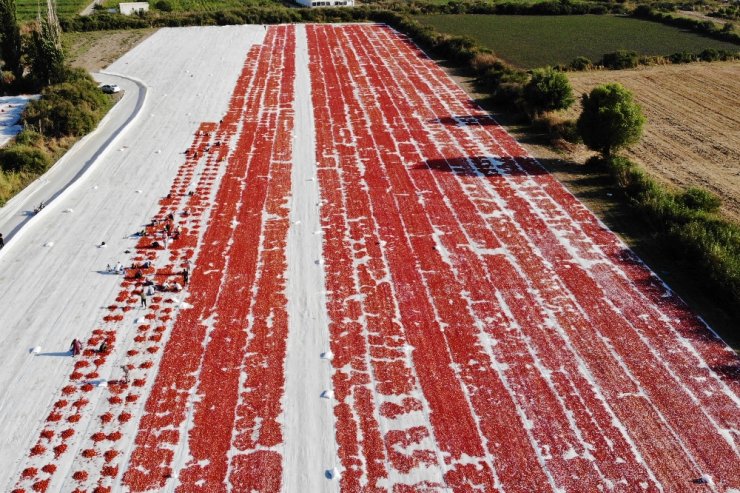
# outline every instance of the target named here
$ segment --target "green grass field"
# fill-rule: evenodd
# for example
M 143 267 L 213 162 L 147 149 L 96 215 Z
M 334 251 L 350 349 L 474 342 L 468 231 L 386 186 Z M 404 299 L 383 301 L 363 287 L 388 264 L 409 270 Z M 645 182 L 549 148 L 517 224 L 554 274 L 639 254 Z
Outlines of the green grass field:
M 482 45 L 491 49 L 501 58 L 519 67 L 528 68 L 568 63 L 578 56 L 585 56 L 595 62 L 599 60 L 603 54 L 621 49 L 631 50 L 644 55 L 669 55 L 680 51 L 699 52 L 706 48 L 723 49 L 737 52 L 740 47 L 731 43 L 722 42 L 657 23 L 629 18 L 609 16 L 505 16 L 483 15 L 433 15 L 416 17 L 418 21 L 434 26 L 437 30 L 457 35 L 466 35 L 475 39 Z
M 36 18 L 39 5 L 43 16 L 46 11 L 46 1 L 42 0 L 16 0 L 16 7 L 17 17 L 20 22 L 32 20 Z M 58 16 L 75 15 L 84 9 L 93 0 L 56 0 Z

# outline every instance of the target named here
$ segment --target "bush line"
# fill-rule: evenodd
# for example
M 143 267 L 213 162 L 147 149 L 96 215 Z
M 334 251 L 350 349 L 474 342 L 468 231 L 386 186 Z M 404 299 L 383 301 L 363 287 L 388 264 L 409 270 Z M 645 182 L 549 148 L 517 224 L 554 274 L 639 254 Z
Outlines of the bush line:
M 668 13 L 658 11 L 646 5 L 639 5 L 630 14 L 632 17 L 662 23 L 674 27 L 685 29 L 716 39 L 733 43 L 740 45 L 740 36 L 731 30 L 731 24 L 727 23 L 724 27 L 718 27 L 714 22 L 706 20 L 705 21 L 683 17 L 674 16 Z
M 596 163 L 605 165 L 616 185 L 623 193 L 634 213 L 635 219 L 643 222 L 654 232 L 652 238 L 665 254 L 687 272 L 694 273 L 697 284 L 708 290 L 711 296 L 735 318 L 740 318 L 740 226 L 717 215 L 721 200 L 710 192 L 695 186 L 678 192 L 668 190 L 657 182 L 635 163 L 624 157 L 612 157 L 607 159 L 592 158 Z

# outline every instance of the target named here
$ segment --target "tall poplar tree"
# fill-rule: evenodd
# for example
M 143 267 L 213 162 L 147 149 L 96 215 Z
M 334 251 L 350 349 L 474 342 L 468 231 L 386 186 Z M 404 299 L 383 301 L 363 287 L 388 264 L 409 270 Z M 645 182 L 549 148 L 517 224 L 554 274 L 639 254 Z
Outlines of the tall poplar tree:
M 61 29 L 56 12 L 56 6 L 54 0 L 47 0 L 47 8 L 46 17 L 42 17 L 39 10 L 37 17 L 38 26 L 32 35 L 33 52 L 31 58 L 31 72 L 38 83 L 42 86 L 63 82 L 65 70 L 64 65 L 64 55 L 61 40 Z
M 12 72 L 18 81 L 23 75 L 23 69 L 21 65 L 21 40 L 20 29 L 16 17 L 16 5 L 15 0 L 0 0 L 0 56 L 4 63 L 3 69 Z

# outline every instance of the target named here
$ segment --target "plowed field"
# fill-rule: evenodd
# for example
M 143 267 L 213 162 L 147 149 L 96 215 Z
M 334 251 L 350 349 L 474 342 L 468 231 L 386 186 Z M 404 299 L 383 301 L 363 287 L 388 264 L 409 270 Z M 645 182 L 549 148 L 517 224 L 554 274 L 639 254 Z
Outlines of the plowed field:
M 608 82 L 619 82 L 632 91 L 647 117 L 647 123 L 643 140 L 626 153 L 632 157 L 662 181 L 681 186 L 698 185 L 712 190 L 724 199 L 724 212 L 740 222 L 740 102 L 740 62 L 722 63 L 707 63 L 641 68 L 634 70 L 573 73 L 569 77 L 577 94 L 587 92 L 596 85 Z

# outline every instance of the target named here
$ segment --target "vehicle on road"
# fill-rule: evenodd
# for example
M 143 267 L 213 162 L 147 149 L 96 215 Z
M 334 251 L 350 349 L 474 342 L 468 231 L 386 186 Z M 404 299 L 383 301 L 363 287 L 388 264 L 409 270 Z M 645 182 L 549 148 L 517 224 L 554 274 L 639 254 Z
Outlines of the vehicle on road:
M 121 91 L 121 89 L 118 85 L 114 84 L 107 84 L 101 86 L 101 90 L 105 93 L 108 94 L 112 94 L 117 93 Z

